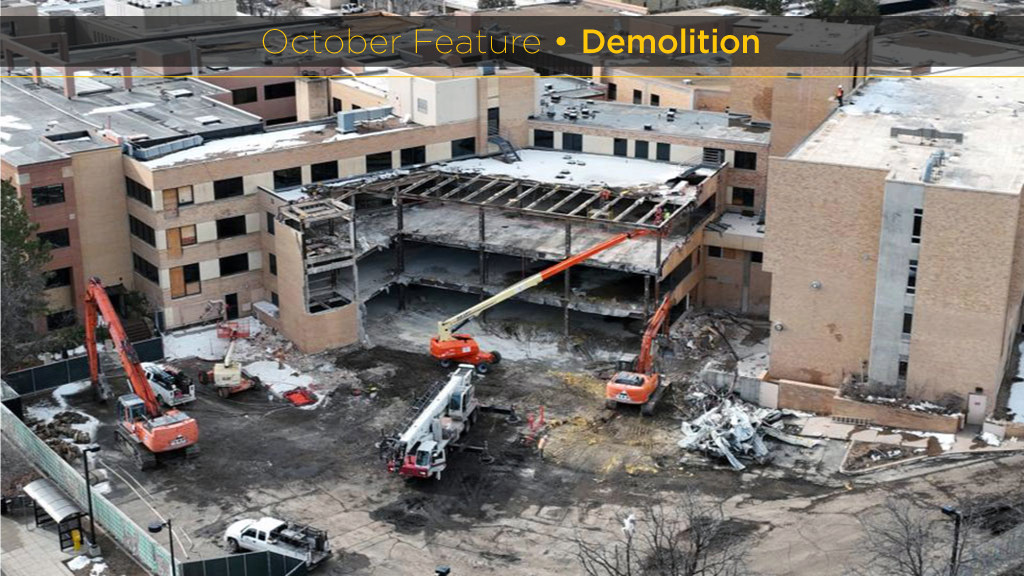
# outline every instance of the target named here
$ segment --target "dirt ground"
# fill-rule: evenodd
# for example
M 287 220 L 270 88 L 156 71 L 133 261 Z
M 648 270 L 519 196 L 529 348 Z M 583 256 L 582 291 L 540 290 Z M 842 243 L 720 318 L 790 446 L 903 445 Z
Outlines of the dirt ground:
M 765 574 L 842 574 L 844 565 L 856 560 L 862 518 L 898 488 L 941 502 L 951 494 L 966 490 L 994 493 L 1018 481 L 1024 469 L 1024 455 L 976 457 L 968 461 L 937 460 L 851 479 L 837 472 L 846 444 L 830 441 L 810 450 L 772 444 L 773 462 L 736 472 L 721 463 L 677 449 L 679 417 L 675 407 L 690 377 L 683 361 L 674 395 L 668 396 L 654 418 L 641 419 L 637 410 L 604 411 L 602 379 L 611 353 L 633 351 L 639 338 L 624 325 L 590 332 L 584 321 L 577 337 L 608 354 L 582 354 L 571 344 L 561 351 L 553 339 L 545 339 L 543 352 L 504 362 L 477 383 L 477 396 L 483 404 L 514 405 L 523 419 L 516 424 L 496 415 L 482 415 L 468 441 L 486 447 L 495 460 L 488 464 L 476 453 L 454 453 L 441 481 L 410 481 L 388 474 L 375 446 L 383 433 L 395 430 L 413 399 L 447 374 L 425 353 L 425 342 L 396 335 L 396 326 L 417 316 L 397 317 L 394 309 L 370 303 L 366 337 L 375 347 L 333 352 L 319 358 L 352 375 L 316 410 L 297 409 L 256 390 L 224 400 L 201 386 L 198 400 L 185 409 L 199 422 L 201 454 L 196 460 L 168 462 L 154 471 L 138 472 L 114 444 L 112 405 L 93 404 L 88 393 L 68 398 L 70 404 L 99 417 L 100 466 L 110 470 L 112 490 L 108 496 L 143 526 L 160 514 L 174 519 L 180 559 L 196 559 L 222 555 L 219 538 L 230 521 L 268 514 L 328 529 L 336 554 L 318 574 L 430 574 L 434 565 L 449 564 L 455 574 L 578 575 L 574 539 L 581 534 L 598 539 L 618 533 L 617 515 L 651 501 L 671 503 L 680 490 L 692 488 L 724 500 L 729 516 L 752 527 L 748 536 L 751 570 Z M 523 440 L 530 435 L 527 416 L 539 417 L 542 406 L 550 430 L 543 454 Z M 522 340 L 499 329 L 501 318 L 517 312 L 505 311 L 480 330 L 494 346 L 522 346 Z M 191 373 L 211 366 L 208 362 L 193 360 L 176 363 Z

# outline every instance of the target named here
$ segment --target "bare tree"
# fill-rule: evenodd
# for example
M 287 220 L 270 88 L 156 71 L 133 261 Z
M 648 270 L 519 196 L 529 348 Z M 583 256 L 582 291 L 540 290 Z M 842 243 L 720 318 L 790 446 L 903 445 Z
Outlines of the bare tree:
M 1024 527 L 1019 526 L 1024 520 L 1024 491 L 1010 491 L 997 498 L 962 500 L 944 508 L 919 502 L 912 495 L 902 494 L 888 498 L 878 512 L 863 520 L 866 533 L 861 549 L 866 557 L 862 565 L 850 568 L 849 572 L 856 575 L 883 574 L 898 576 L 963 576 L 976 573 L 988 573 L 988 569 L 977 572 L 980 566 L 996 563 L 1011 566 L 1024 560 L 1024 546 L 1015 542 L 1024 539 Z M 1002 536 L 1013 540 L 1000 543 Z M 1003 518 L 997 523 L 992 519 Z
M 578 559 L 587 576 L 731 576 L 750 573 L 744 566 L 745 549 L 741 545 L 742 538 L 725 516 L 720 501 L 704 498 L 694 490 L 686 490 L 669 508 L 660 504 L 644 506 L 638 514 L 627 514 L 619 517 L 622 523 L 621 534 L 616 534 L 612 541 L 589 542 L 580 536 L 576 538 Z

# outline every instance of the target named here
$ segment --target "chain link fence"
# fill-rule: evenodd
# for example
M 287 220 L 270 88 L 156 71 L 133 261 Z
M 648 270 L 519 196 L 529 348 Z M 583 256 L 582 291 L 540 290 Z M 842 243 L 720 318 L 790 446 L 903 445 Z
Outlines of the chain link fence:
M 5 406 L 0 406 L 0 427 L 6 439 L 18 447 L 30 462 L 52 480 L 73 500 L 84 509 L 88 508 L 85 479 L 77 470 L 62 459 Z M 102 495 L 93 492 L 92 496 L 95 519 L 115 541 L 145 568 L 159 576 L 171 576 L 170 554 L 150 536 L 147 530 L 139 526 Z

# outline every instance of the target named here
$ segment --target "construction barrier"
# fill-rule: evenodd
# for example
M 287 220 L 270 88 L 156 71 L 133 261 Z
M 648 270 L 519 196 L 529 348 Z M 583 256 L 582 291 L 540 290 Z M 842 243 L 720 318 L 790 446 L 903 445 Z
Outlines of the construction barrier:
M 85 510 L 89 507 L 86 498 L 86 482 L 82 475 L 52 450 L 6 407 L 2 406 L 0 410 L 0 427 L 5 438 L 19 448 L 29 461 L 56 484 L 74 501 Z M 102 495 L 93 492 L 92 497 L 95 520 L 106 532 L 113 539 L 145 568 L 159 576 L 171 576 L 170 553 L 156 542 L 145 529 L 139 526 Z
M 68 383 L 79 381 L 89 377 L 88 358 L 83 355 L 6 374 L 3 378 L 19 395 L 27 395 L 52 389 Z M 164 356 L 162 337 L 158 337 L 133 343 L 134 348 L 140 360 L 144 362 L 156 362 L 162 360 Z
M 308 570 L 304 562 L 296 559 L 271 552 L 262 551 L 188 562 L 179 564 L 179 576 L 305 576 Z

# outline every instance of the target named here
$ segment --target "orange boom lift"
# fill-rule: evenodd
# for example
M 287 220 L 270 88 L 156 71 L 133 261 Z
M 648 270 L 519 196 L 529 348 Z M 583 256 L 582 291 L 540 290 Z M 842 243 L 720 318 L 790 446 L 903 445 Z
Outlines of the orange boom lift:
M 135 351 L 128 339 L 120 320 L 100 280 L 94 277 L 90 281 L 85 295 L 86 339 L 85 343 L 90 367 L 90 377 L 94 387 L 100 387 L 99 361 L 96 339 L 96 328 L 100 315 L 106 321 L 110 335 L 125 371 L 127 379 L 134 393 L 118 397 L 116 436 L 118 442 L 124 451 L 135 460 L 137 466 L 143 470 L 151 468 L 157 464 L 159 456 L 182 452 L 187 458 L 198 454 L 198 427 L 196 421 L 181 411 L 174 409 L 162 412 Z
M 499 363 L 502 357 L 498 351 L 482 352 L 478 344 L 471 335 L 463 333 L 453 333 L 465 324 L 488 309 L 521 293 L 566 270 L 571 267 L 629 239 L 654 233 L 654 230 L 642 229 L 618 235 L 522 280 L 474 306 L 448 319 L 438 323 L 438 333 L 430 341 L 431 354 L 440 361 L 442 367 L 449 367 L 458 363 L 472 364 L 480 374 L 486 373 L 491 365 Z
M 641 405 L 641 414 L 649 416 L 653 414 L 656 404 L 670 384 L 662 375 L 654 371 L 654 357 L 653 348 L 656 338 L 669 316 L 671 308 L 671 301 L 667 296 L 649 321 L 643 337 L 640 356 L 632 355 L 626 356 L 619 360 L 618 371 L 606 385 L 606 408 L 614 409 L 620 404 Z

